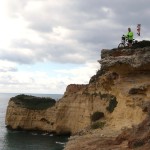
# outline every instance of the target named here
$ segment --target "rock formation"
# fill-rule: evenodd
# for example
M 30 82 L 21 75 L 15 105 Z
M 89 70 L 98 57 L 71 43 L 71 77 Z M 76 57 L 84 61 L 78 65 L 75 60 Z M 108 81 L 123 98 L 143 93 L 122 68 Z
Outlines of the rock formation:
M 99 60 L 101 65 L 101 69 L 97 71 L 96 75 L 92 76 L 88 85 L 77 85 L 73 84 L 68 86 L 64 95 L 53 107 L 42 110 L 31 110 L 26 108 L 22 108 L 18 105 L 11 101 L 9 103 L 6 116 L 6 125 L 14 129 L 18 128 L 32 130 L 39 130 L 58 133 L 62 134 L 69 133 L 74 134 L 86 128 L 90 128 L 93 124 L 105 122 L 103 129 L 104 131 L 106 127 L 106 129 L 110 131 L 120 131 L 126 128 L 130 128 L 137 125 L 146 119 L 148 112 L 146 106 L 145 108 L 146 103 L 150 101 L 150 47 L 146 47 L 138 48 L 138 45 L 135 49 L 131 48 L 118 49 L 106 50 L 102 50 L 101 55 L 101 60 Z M 98 119 L 94 121 L 90 118 L 98 111 L 103 117 Z

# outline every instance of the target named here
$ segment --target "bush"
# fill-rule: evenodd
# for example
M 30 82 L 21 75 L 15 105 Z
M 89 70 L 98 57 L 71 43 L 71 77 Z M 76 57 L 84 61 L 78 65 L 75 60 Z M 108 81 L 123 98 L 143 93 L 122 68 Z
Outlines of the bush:
M 10 101 L 12 101 L 17 105 L 21 107 L 30 109 L 35 110 L 39 110 L 46 109 L 55 105 L 56 101 L 54 99 L 50 98 L 40 97 L 35 97 L 35 96 L 20 94 L 22 95 L 18 95 L 16 96 L 11 98 Z
M 92 124 L 91 127 L 92 129 L 96 129 L 100 128 L 103 129 L 103 128 L 106 123 L 107 122 L 96 122 Z
M 118 102 L 117 102 L 115 97 L 112 97 L 114 98 L 109 101 L 109 105 L 110 106 L 106 107 L 107 111 L 109 111 L 111 114 L 113 112 L 115 107 L 116 107 Z
M 104 113 L 102 112 L 96 111 L 98 112 L 94 112 L 91 117 L 91 121 L 95 122 L 96 121 L 104 117 Z

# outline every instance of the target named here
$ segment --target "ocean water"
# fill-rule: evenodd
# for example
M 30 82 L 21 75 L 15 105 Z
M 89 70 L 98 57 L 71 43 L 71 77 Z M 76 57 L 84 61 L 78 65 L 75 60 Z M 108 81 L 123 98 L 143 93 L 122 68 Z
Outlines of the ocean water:
M 18 95 L 19 94 L 5 93 L 0 93 L 0 150 L 61 150 L 63 149 L 65 144 L 68 140 L 68 136 L 60 136 L 48 133 L 31 132 L 23 131 L 16 131 L 8 130 L 5 126 L 5 116 L 8 103 L 9 99 L 14 96 Z M 41 97 L 50 97 L 55 99 L 58 100 L 63 95 L 57 94 L 28 94 L 31 95 Z

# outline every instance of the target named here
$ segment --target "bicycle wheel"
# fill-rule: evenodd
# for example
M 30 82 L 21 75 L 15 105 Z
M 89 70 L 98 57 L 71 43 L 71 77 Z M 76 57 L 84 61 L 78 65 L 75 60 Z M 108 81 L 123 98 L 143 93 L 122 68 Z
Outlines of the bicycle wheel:
M 118 48 L 124 48 L 125 47 L 124 43 L 120 43 L 118 46 Z

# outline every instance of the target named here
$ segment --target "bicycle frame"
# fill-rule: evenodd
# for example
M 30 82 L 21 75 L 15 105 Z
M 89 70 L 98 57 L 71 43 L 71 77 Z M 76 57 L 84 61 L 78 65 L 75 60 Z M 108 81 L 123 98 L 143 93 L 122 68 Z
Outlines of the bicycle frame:
M 118 46 L 118 48 L 121 48 L 129 46 L 128 40 L 126 36 L 123 35 L 121 39 L 121 42 Z M 132 44 L 138 43 L 137 42 L 134 38 Z
M 128 46 L 128 39 L 123 35 L 121 39 L 121 42 L 118 46 L 118 48 L 120 48 Z

